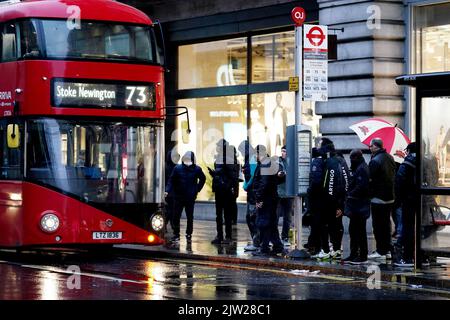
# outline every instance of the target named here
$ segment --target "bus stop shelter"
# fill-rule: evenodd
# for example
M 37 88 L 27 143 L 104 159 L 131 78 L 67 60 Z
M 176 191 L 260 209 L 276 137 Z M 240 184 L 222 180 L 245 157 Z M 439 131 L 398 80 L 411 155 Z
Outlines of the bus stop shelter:
M 397 84 L 415 87 L 415 130 L 415 134 L 417 146 L 417 157 L 416 178 L 417 184 L 415 209 L 416 207 L 415 247 L 416 267 L 420 267 L 422 255 L 441 256 L 450 256 L 450 141 L 450 72 L 444 72 L 401 76 L 396 79 Z

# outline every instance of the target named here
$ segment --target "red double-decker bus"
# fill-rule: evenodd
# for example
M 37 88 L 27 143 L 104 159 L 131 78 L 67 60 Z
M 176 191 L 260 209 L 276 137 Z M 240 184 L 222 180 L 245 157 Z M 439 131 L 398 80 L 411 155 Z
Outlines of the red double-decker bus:
M 41 1 L 9 1 L 0 3 L 0 228 L 0 247 L 8 247 L 130 243 L 159 244 L 163 242 L 164 217 L 162 213 L 164 141 L 164 69 L 161 64 L 152 21 L 139 10 L 111 0 L 45 0 Z

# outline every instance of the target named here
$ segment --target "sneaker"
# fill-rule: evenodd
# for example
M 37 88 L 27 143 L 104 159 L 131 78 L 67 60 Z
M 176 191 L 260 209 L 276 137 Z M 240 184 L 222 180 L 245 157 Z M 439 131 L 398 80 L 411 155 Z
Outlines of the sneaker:
M 399 267 L 414 267 L 414 262 L 411 260 L 407 260 L 401 259 L 393 264 L 396 266 Z
M 291 246 L 291 242 L 290 244 L 289 239 L 283 239 L 282 242 L 285 248 L 286 247 L 290 247 Z
M 317 255 L 317 259 L 324 260 L 329 259 L 330 257 L 330 253 L 325 253 L 322 249 L 321 252 Z
M 178 236 L 174 236 L 171 238 L 171 242 L 179 242 L 180 241 L 180 237 Z
M 376 251 L 375 251 L 367 257 L 369 258 L 367 259 L 374 260 L 379 260 L 384 259 L 382 260 L 386 259 L 386 255 L 382 255 L 380 254 Z
M 211 241 L 211 244 L 221 244 L 223 240 L 223 239 L 216 237 L 215 239 Z
M 356 265 L 364 264 L 368 263 L 368 262 L 367 258 L 357 257 L 349 262 L 351 263 L 349 264 Z
M 341 250 L 337 250 L 335 251 L 331 251 L 330 254 L 331 258 L 334 259 L 341 259 L 342 257 L 342 252 Z
M 321 252 L 323 252 L 323 250 L 320 251 L 316 253 L 311 255 L 311 259 L 318 259 Z
M 248 245 L 244 247 L 244 251 L 255 251 L 259 249 L 259 248 L 253 245 L 253 243 L 252 243 L 248 244 Z

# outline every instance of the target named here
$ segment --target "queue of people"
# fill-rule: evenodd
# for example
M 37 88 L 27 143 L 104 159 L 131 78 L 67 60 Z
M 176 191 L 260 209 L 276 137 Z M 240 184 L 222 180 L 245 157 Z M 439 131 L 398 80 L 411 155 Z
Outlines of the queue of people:
M 394 252 L 391 228 L 391 216 L 394 209 L 400 208 L 401 215 L 397 216 L 402 227 L 395 230 L 399 232 L 395 248 L 396 252 L 394 264 L 400 266 L 413 266 L 413 261 L 415 208 L 413 204 L 415 176 L 415 143 L 410 144 L 406 150 L 407 156 L 404 162 L 397 168 L 392 156 L 383 148 L 383 141 L 378 138 L 372 140 L 370 144 L 371 159 L 367 163 L 360 149 L 351 150 L 349 168 L 344 158 L 335 148 L 334 144 L 329 138 L 322 138 L 319 148 L 313 148 L 307 201 L 308 211 L 311 216 L 311 233 L 305 246 L 313 259 L 343 259 L 342 243 L 344 228 L 342 220 L 344 215 L 349 218 L 350 254 L 341 261 L 355 265 L 365 263 L 369 260 L 391 260 Z M 286 253 L 285 247 L 290 247 L 289 234 L 293 209 L 293 198 L 289 196 L 286 190 L 286 161 L 288 149 L 283 145 L 280 157 L 270 157 L 264 145 L 258 145 L 254 149 L 248 141 L 244 141 L 237 147 L 244 160 L 242 168 L 237 159 L 237 149 L 222 138 L 217 142 L 214 168 L 208 168 L 212 181 L 212 190 L 215 194 L 216 216 L 216 237 L 210 242 L 215 245 L 230 244 L 233 240 L 233 221 L 236 217 L 239 182 L 243 182 L 243 188 L 247 193 L 247 209 L 246 220 L 252 241 L 243 249 L 257 255 L 274 255 Z M 182 158 L 181 164 L 169 168 L 170 174 L 166 172 L 167 185 L 166 190 L 167 212 L 174 235 L 172 241 L 178 241 L 180 236 L 180 217 L 184 207 L 187 217 L 186 239 L 190 241 L 193 230 L 193 214 L 195 199 L 205 183 L 206 178 L 200 167 L 195 164 L 195 156 L 193 152 L 187 152 Z M 366 227 L 370 215 L 377 249 L 369 255 Z M 283 219 L 281 238 L 278 228 L 280 218 Z M 239 178 L 242 170 L 243 181 Z M 176 153 L 171 159 L 177 159 Z

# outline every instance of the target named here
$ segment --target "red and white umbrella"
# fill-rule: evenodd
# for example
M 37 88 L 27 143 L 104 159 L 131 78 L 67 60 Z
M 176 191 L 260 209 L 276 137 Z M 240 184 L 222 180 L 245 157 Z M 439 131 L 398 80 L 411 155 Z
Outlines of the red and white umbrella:
M 349 127 L 351 129 L 357 134 L 361 142 L 369 147 L 371 139 L 378 138 L 382 138 L 386 151 L 392 155 L 396 162 L 403 162 L 405 155 L 404 150 L 410 142 L 410 140 L 407 136 L 401 129 L 389 122 L 378 118 L 371 118 L 357 123 Z

